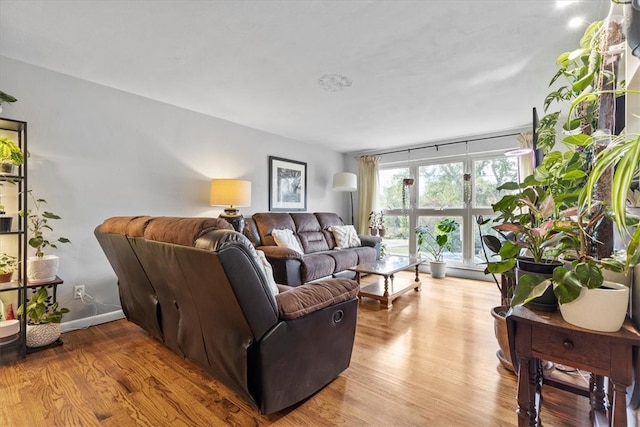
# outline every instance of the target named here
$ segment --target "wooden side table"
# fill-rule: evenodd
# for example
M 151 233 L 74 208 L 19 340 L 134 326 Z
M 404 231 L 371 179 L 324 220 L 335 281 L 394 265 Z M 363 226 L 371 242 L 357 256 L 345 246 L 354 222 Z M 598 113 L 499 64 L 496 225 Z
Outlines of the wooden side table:
M 540 426 L 539 414 L 542 401 L 542 384 L 558 385 L 545 381 L 540 360 L 551 361 L 580 369 L 592 373 L 592 384 L 587 393 L 576 387 L 565 385 L 561 387 L 566 390 L 590 396 L 591 408 L 591 418 L 594 423 L 598 417 L 607 416 L 610 426 L 621 427 L 626 426 L 626 390 L 633 382 L 632 349 L 640 345 L 640 335 L 628 318 L 620 331 L 613 333 L 605 333 L 587 330 L 566 323 L 559 312 L 540 312 L 521 306 L 511 310 L 507 317 L 507 324 L 513 364 L 518 374 L 517 408 L 518 426 Z M 604 377 L 608 377 L 613 389 L 613 396 L 607 396 L 603 387 Z

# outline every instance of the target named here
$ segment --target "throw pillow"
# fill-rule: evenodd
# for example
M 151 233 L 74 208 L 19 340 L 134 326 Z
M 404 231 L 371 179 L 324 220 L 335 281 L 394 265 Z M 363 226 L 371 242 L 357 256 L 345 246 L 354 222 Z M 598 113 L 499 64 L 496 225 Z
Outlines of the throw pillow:
M 267 280 L 270 290 L 274 296 L 278 294 L 279 290 L 273 276 L 273 270 L 271 265 L 266 258 L 264 252 L 260 250 L 256 250 L 256 253 L 260 262 L 259 264 L 262 268 Z
M 353 225 L 346 225 L 342 226 L 333 226 L 328 228 L 332 233 L 336 242 L 337 248 L 341 249 L 361 246 L 361 241 Z
M 294 250 L 301 254 L 305 254 L 301 247 L 297 239 L 292 230 L 288 229 L 274 229 L 271 234 L 277 246 L 284 247 Z

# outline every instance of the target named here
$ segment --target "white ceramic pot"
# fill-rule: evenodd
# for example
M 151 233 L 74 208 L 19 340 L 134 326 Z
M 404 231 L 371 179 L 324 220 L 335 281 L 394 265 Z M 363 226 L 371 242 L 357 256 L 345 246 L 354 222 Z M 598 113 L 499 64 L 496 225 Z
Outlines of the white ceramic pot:
M 430 268 L 431 276 L 435 278 L 444 278 L 446 274 L 446 263 L 442 261 L 431 261 L 430 264 Z
M 619 330 L 624 322 L 627 311 L 629 299 L 629 288 L 625 285 L 614 282 L 605 281 L 603 287 L 594 289 L 589 289 L 583 288 L 578 298 L 570 303 L 560 304 L 560 311 L 565 321 L 573 325 L 587 329 L 603 332 L 615 332 Z
M 27 325 L 26 343 L 28 347 L 40 347 L 48 345 L 54 342 L 60 337 L 61 333 L 60 323 L 43 323 L 45 324 Z
M 0 339 L 8 337 L 17 334 L 20 330 L 19 320 L 15 319 L 10 320 L 4 320 L 0 321 Z
M 58 270 L 59 262 L 59 257 L 56 255 L 46 255 L 42 257 L 33 256 L 28 258 L 27 263 L 27 278 L 29 283 L 43 283 L 53 281 L 55 278 Z

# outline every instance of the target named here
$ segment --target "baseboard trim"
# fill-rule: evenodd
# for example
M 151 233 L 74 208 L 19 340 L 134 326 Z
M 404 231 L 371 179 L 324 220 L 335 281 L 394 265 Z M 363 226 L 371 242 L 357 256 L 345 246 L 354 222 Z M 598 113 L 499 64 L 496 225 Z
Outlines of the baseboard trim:
M 97 315 L 83 318 L 61 323 L 61 333 L 68 332 L 80 329 L 84 329 L 92 326 L 117 320 L 124 318 L 124 314 L 122 310 L 114 311 Z

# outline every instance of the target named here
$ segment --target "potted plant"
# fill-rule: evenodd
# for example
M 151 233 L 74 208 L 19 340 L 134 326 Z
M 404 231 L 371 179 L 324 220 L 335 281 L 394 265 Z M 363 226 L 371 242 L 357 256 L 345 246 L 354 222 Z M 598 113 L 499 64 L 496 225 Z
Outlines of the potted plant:
M 377 221 L 378 233 L 381 238 L 385 237 L 386 231 L 384 223 L 384 215 L 382 211 L 379 211 Z
M 374 236 L 378 235 L 378 232 L 380 228 L 381 218 L 381 212 L 371 211 L 369 215 L 369 225 L 370 233 L 373 237 Z
M 27 262 L 27 278 L 30 283 L 43 283 L 51 281 L 55 279 L 57 272 L 60 258 L 56 255 L 46 255 L 43 251 L 46 247 L 57 248 L 56 243 L 68 243 L 71 241 L 64 237 L 60 237 L 56 240 L 52 242 L 46 237 L 45 233 L 53 231 L 49 221 L 61 219 L 58 215 L 48 211 L 41 211 L 42 206 L 46 200 L 35 197 L 30 189 L 29 191 L 35 210 L 29 209 L 19 212 L 21 217 L 26 217 L 27 221 L 27 227 L 31 234 L 28 243 L 31 247 L 35 249 L 35 256 L 28 257 Z
M 0 255 L 0 283 L 10 282 L 12 278 L 13 274 L 18 268 L 19 262 L 17 257 L 10 255 L 6 253 L 2 252 Z
M 415 232 L 417 237 L 418 255 L 423 250 L 429 254 L 431 258 L 430 265 L 430 269 L 432 277 L 439 278 L 445 277 L 446 271 L 446 264 L 443 260 L 443 254 L 445 250 L 450 251 L 452 248 L 450 237 L 453 232 L 459 229 L 459 225 L 455 220 L 447 218 L 443 218 L 436 223 L 433 229 L 427 225 L 423 225 L 416 227 Z
M 22 150 L 11 138 L 4 136 L 0 136 L 0 172 L 4 174 L 14 174 L 14 166 L 21 166 L 24 162 L 24 154 Z
M 497 214 L 493 228 L 499 233 L 503 240 L 491 235 L 483 236 L 483 243 L 498 255 L 488 262 L 487 271 L 494 274 L 502 274 L 515 268 L 516 281 L 525 275 L 534 275 L 538 282 L 551 277 L 554 268 L 562 264 L 558 259 L 561 252 L 559 245 L 563 236 L 553 225 L 555 220 L 560 219 L 560 212 L 576 204 L 586 179 L 586 174 L 583 170 L 586 163 L 586 155 L 575 152 L 563 152 L 556 151 L 547 153 L 541 165 L 536 168 L 532 174 L 524 178 L 522 183 L 509 182 L 497 188 L 501 190 L 509 190 L 513 192 L 505 195 L 492 207 Z M 550 288 L 547 293 L 530 302 L 529 306 L 536 309 L 547 311 L 557 310 L 557 299 Z
M 27 347 L 39 347 L 49 345 L 58 339 L 61 333 L 60 328 L 60 323 L 64 314 L 69 313 L 68 308 L 60 308 L 58 302 L 48 305 L 47 301 L 49 297 L 48 292 L 46 288 L 38 288 L 32 295 L 26 304 L 26 310 L 22 304 L 17 311 L 18 315 L 26 314 L 28 320 L 27 329 Z

